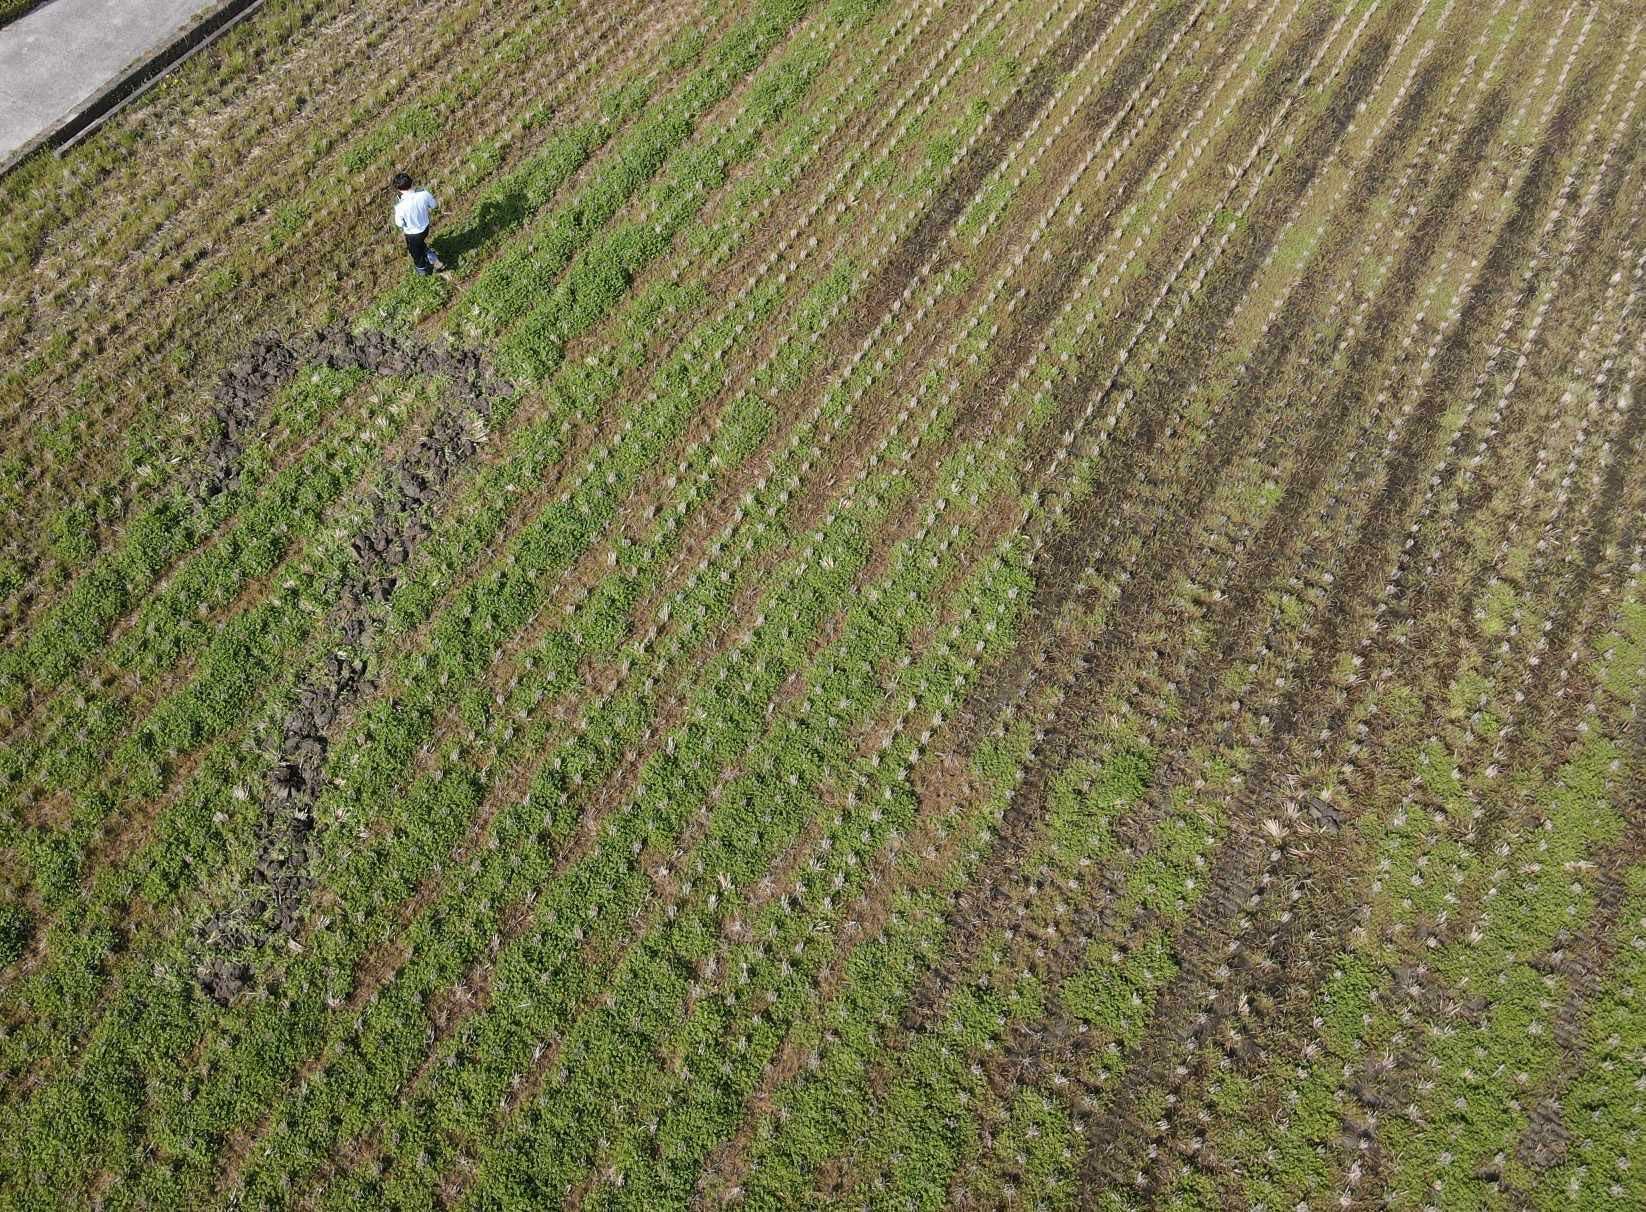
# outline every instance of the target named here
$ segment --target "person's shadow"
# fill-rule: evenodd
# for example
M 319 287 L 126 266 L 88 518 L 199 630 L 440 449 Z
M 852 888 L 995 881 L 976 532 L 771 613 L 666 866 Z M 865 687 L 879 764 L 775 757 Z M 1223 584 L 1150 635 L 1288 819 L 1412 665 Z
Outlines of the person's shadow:
M 531 210 L 524 189 L 514 189 L 500 196 L 487 199 L 462 226 L 428 241 L 429 245 L 448 266 L 459 267 L 464 256 L 480 247 L 495 236 L 520 224 Z

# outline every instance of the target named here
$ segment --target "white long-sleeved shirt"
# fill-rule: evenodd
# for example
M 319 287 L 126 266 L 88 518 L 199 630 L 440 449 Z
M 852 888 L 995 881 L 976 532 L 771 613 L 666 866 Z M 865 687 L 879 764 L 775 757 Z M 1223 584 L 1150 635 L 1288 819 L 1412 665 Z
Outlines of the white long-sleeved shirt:
M 402 190 L 394 208 L 394 222 L 400 231 L 409 235 L 419 234 L 428 230 L 431 214 L 438 209 L 438 203 L 432 193 L 425 189 Z

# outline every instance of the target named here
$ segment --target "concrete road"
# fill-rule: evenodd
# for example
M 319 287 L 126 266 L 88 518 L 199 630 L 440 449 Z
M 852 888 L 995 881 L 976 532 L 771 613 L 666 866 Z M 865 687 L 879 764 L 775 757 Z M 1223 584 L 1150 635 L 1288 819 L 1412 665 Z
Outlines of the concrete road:
M 198 14 L 214 6 L 214 0 L 52 0 L 0 30 L 0 161 L 75 111 L 138 58 L 166 43 Z

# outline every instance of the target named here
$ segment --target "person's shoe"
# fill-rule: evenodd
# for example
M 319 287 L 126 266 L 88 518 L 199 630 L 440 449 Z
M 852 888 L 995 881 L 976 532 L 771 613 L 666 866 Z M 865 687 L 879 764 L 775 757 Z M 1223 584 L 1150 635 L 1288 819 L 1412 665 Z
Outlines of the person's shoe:
M 415 266 L 414 269 L 416 274 L 420 276 L 428 276 L 433 272 L 428 266 Z
M 446 270 L 447 266 L 439 257 L 431 253 L 428 262 L 429 269 L 435 272 L 442 272 Z

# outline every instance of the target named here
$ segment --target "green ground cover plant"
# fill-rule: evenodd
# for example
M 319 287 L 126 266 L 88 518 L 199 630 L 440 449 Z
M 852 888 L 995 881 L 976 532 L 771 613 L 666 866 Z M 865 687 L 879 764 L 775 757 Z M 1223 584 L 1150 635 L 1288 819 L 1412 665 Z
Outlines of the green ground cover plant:
M 1630 1208 L 1639 1204 L 1643 793 L 1646 226 L 1629 203 L 1646 179 L 1646 24 L 1628 6 L 1500 0 L 666 0 L 440 0 L 415 24 L 381 1 L 273 0 L 81 146 L 1 179 L 0 429 L 0 1201 L 0 1208 Z M 415 276 L 385 223 L 382 176 L 404 166 L 437 188 L 447 275 Z

